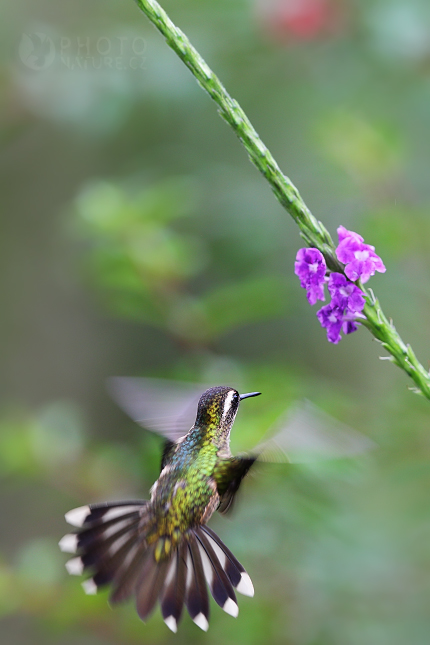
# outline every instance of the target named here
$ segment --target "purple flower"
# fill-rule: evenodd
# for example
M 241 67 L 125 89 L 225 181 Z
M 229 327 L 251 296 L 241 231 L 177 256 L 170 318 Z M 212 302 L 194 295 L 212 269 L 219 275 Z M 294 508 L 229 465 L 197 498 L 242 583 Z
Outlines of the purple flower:
M 350 334 L 357 330 L 360 324 L 359 319 L 365 318 L 362 312 L 365 305 L 364 293 L 354 282 L 361 278 L 362 282 L 366 282 L 376 271 L 385 272 L 385 267 L 382 261 L 375 252 L 373 246 L 367 245 L 359 234 L 340 226 L 338 230 L 339 242 L 336 252 L 339 261 L 345 264 L 345 274 L 335 272 L 326 277 L 327 268 L 324 256 L 317 248 L 303 248 L 298 251 L 295 264 L 295 273 L 299 277 L 301 286 L 306 289 L 308 301 L 312 306 L 318 300 L 325 300 L 324 293 L 324 285 L 326 281 L 331 298 L 330 304 L 324 306 L 316 313 L 320 323 L 326 330 L 329 342 L 336 344 L 341 340 L 341 333 Z
M 312 248 L 301 248 L 297 254 L 295 264 L 295 274 L 299 277 L 301 287 L 307 289 L 307 297 L 309 304 L 314 305 L 317 300 L 325 301 L 324 288 L 326 268 L 326 263 L 322 254 L 318 249 Z
M 341 340 L 340 332 L 344 323 L 343 310 L 331 303 L 324 306 L 316 313 L 321 326 L 327 329 L 327 338 L 329 342 L 336 344 Z
M 341 330 L 345 334 L 350 334 L 357 330 L 359 323 L 354 318 L 354 314 L 334 304 L 334 300 L 329 304 L 324 306 L 316 313 L 321 326 L 327 329 L 327 338 L 329 342 L 336 344 L 341 340 Z
M 335 305 L 344 311 L 346 310 L 351 314 L 361 313 L 365 304 L 364 296 L 361 289 L 348 280 L 342 273 L 332 273 L 329 278 L 328 283 L 328 288 L 329 292 L 332 297 L 332 304 Z
M 330 304 L 323 307 L 317 312 L 317 316 L 322 326 L 327 329 L 327 337 L 330 342 L 337 344 L 341 339 L 341 330 L 346 334 L 356 331 L 359 323 L 356 322 L 356 316 L 360 317 L 365 304 L 365 300 L 362 291 L 342 274 L 338 273 L 332 273 L 329 278 L 328 283 L 328 289 L 332 299 Z
M 345 274 L 350 280 L 354 282 L 359 279 L 364 283 L 368 281 L 370 277 L 374 275 L 375 271 L 385 272 L 385 267 L 381 259 L 375 252 L 373 246 L 364 243 L 363 238 L 355 232 L 349 231 L 341 225 L 337 230 L 339 238 L 339 244 L 336 250 L 336 254 L 340 262 L 345 263 Z
M 347 230 L 343 225 L 342 225 L 338 227 L 337 232 L 338 233 L 339 243 L 343 241 L 346 238 L 352 238 L 358 241 L 359 242 L 364 242 L 364 239 L 358 234 L 352 231 Z
M 342 332 L 343 330 L 344 334 L 349 334 L 354 332 L 358 329 L 358 325 L 361 324 L 353 320 L 344 320 L 342 327 Z

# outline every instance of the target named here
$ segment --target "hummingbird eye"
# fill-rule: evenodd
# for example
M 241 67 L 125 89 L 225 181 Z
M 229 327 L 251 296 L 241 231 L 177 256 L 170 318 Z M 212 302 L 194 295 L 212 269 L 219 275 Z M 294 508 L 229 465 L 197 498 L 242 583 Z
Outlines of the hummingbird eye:
M 239 400 L 239 396 L 236 390 L 230 389 L 226 394 L 224 399 L 223 406 L 223 411 L 222 415 L 224 419 L 228 418 L 237 411 Z

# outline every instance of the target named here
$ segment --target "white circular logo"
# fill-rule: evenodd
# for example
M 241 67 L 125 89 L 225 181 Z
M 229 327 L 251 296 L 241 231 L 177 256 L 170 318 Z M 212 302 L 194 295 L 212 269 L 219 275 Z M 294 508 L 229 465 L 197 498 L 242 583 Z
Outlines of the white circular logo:
M 23 34 L 19 46 L 19 56 L 24 65 L 29 68 L 36 71 L 41 71 L 46 69 L 51 66 L 55 58 L 55 47 L 51 38 L 45 34 L 38 32 Z

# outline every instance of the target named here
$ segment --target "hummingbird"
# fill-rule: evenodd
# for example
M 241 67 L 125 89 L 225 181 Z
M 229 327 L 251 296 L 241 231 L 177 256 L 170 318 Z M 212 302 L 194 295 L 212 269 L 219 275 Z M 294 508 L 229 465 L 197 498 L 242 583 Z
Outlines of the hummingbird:
M 260 392 L 241 394 L 232 386 L 217 386 L 207 389 L 199 398 L 195 422 L 185 434 L 177 428 L 152 428 L 164 435 L 165 441 L 159 477 L 151 488 L 149 500 L 137 500 L 91 504 L 70 510 L 65 516 L 66 521 L 75 528 L 74 532 L 64 536 L 59 544 L 62 551 L 76 555 L 65 564 L 68 571 L 72 575 L 91 574 L 83 583 L 86 594 L 95 594 L 101 587 L 110 586 L 110 604 L 120 603 L 134 594 L 138 616 L 145 622 L 159 601 L 164 622 L 175 633 L 185 606 L 193 622 L 205 632 L 209 626 L 209 602 L 208 587 L 215 602 L 227 613 L 234 617 L 238 616 L 237 592 L 246 596 L 254 596 L 253 584 L 246 570 L 214 531 L 207 524 L 214 512 L 226 513 L 230 508 L 243 479 L 258 458 L 258 454 L 232 456 L 230 449 L 230 434 L 241 401 L 258 396 Z
M 72 575 L 90 574 L 82 584 L 86 594 L 95 594 L 99 588 L 111 586 L 110 603 L 116 604 L 135 596 L 138 615 L 145 622 L 159 601 L 164 622 L 175 633 L 185 606 L 193 621 L 205 632 L 209 626 L 209 589 L 216 603 L 235 618 L 239 613 L 235 592 L 253 597 L 254 591 L 250 576 L 224 543 L 207 524 L 215 510 L 225 515 L 231 508 L 243 480 L 256 461 L 303 463 L 329 459 L 356 456 L 375 447 L 371 440 L 328 415 L 308 401 L 294 405 L 267 433 L 270 438 L 259 443 L 250 454 L 231 455 L 230 434 L 241 401 L 261 394 L 257 392 L 242 394 L 232 387 L 224 386 L 211 387 L 201 394 L 202 386 L 158 379 L 123 377 L 109 379 L 109 389 L 114 400 L 139 424 L 165 438 L 159 477 L 152 487 L 150 499 L 92 504 L 66 512 L 66 521 L 76 529 L 59 541 L 60 550 L 75 555 L 65 565 Z

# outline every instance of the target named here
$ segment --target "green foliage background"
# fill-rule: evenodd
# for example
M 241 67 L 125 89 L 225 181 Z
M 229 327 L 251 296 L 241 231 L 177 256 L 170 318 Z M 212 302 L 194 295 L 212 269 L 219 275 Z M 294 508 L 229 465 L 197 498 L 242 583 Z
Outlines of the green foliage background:
M 292 272 L 300 236 L 207 98 L 131 1 L 103 0 L 66 2 L 9 0 L 1 26 L 1 268 L 0 577 L 0 630 L 3 644 L 112 645 L 167 643 L 333 645 L 427 645 L 430 626 L 430 460 L 429 403 L 408 392 L 406 376 L 378 359 L 379 349 L 365 329 L 330 347 Z M 339 223 L 360 232 L 384 259 L 388 272 L 371 280 L 383 307 L 424 364 L 428 355 L 429 253 L 430 8 L 426 0 L 377 0 L 332 2 L 331 19 L 313 38 L 294 37 L 288 26 L 276 37 L 268 21 L 276 3 L 245 0 L 167 0 L 164 5 L 246 110 L 263 139 L 319 219 L 334 233 Z M 108 398 L 103 383 L 113 373 L 229 383 L 243 390 L 261 390 L 264 396 L 242 407 L 234 431 L 234 448 L 250 448 L 285 409 L 304 396 L 377 442 L 379 449 L 357 460 L 261 468 L 247 483 L 232 522 L 215 517 L 212 524 L 251 574 L 257 592 L 253 599 L 240 598 L 240 615 L 236 621 L 213 606 L 210 630 L 205 635 L 185 616 L 178 635 L 169 634 L 158 613 L 144 626 L 130 605 L 111 611 L 104 595 L 86 597 L 77 579 L 67 576 L 57 542 L 66 530 L 63 513 L 84 502 L 147 495 L 159 466 L 159 441 L 129 421 Z M 45 68 L 31 58 L 31 33 L 50 37 L 56 56 Z M 139 39 L 141 69 L 132 69 L 131 42 Z M 109 47 L 114 58 L 110 64 L 97 50 Z

